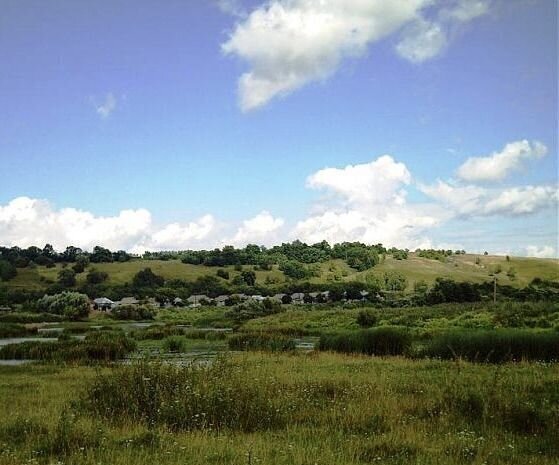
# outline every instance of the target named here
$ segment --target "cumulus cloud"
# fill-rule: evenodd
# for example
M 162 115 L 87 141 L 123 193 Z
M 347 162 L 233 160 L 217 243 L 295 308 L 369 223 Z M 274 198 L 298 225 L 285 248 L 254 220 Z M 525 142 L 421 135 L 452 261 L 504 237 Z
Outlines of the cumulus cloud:
M 483 211 L 485 215 L 498 214 L 520 215 L 532 213 L 550 207 L 556 206 L 559 200 L 559 192 L 557 187 L 549 186 L 528 186 L 524 187 L 518 187 L 504 190 L 493 198 L 488 200 L 484 207 Z
M 487 196 L 487 190 L 476 186 L 458 186 L 438 179 L 434 184 L 428 185 L 422 184 L 418 184 L 418 189 L 425 194 L 433 199 L 438 203 L 450 208 L 449 215 L 465 215 L 479 212 L 482 201 Z
M 498 181 L 502 180 L 512 172 L 521 168 L 523 162 L 527 160 L 541 158 L 547 154 L 547 148 L 543 143 L 536 141 L 521 140 L 506 144 L 504 148 L 499 152 L 495 152 L 488 156 L 468 158 L 457 170 L 457 176 L 463 180 L 475 182 L 481 182 Z
M 404 28 L 395 51 L 412 62 L 418 63 L 437 56 L 447 45 L 448 37 L 458 25 L 463 24 L 487 13 L 490 2 L 481 0 L 463 0 L 447 2 L 442 6 L 434 0 L 273 0 L 264 2 L 249 14 L 239 14 L 238 2 L 230 0 L 217 0 L 220 8 L 241 18 L 226 41 L 222 45 L 223 52 L 228 55 L 235 55 L 248 63 L 251 69 L 241 76 L 238 83 L 238 90 L 241 109 L 247 111 L 263 106 L 273 98 L 286 95 L 311 82 L 326 79 L 337 70 L 345 59 L 364 55 L 370 45 Z M 424 12 L 430 8 L 436 10 L 433 19 L 426 19 Z
M 184 225 L 177 223 L 173 223 L 165 226 L 161 229 L 154 232 L 146 242 L 145 246 L 140 245 L 135 247 L 138 249 L 172 250 L 192 248 L 194 244 L 200 244 L 214 233 L 218 224 L 213 216 L 208 214 L 195 221 L 192 221 Z
M 23 197 L 17 197 L 4 206 L 0 206 L 0 234 L 3 244 L 10 245 L 26 246 L 49 243 L 56 247 L 61 248 L 71 244 L 84 248 L 90 248 L 98 244 L 102 244 L 108 247 L 116 249 L 124 248 L 129 249 L 147 234 L 152 222 L 151 215 L 146 209 L 122 210 L 118 215 L 110 217 L 95 216 L 89 212 L 72 208 L 54 209 L 48 201 Z
M 321 212 L 298 222 L 292 232 L 292 236 L 311 243 L 325 239 L 330 242 L 359 241 L 370 243 L 382 242 L 388 245 L 397 245 L 411 247 L 424 247 L 429 242 L 421 234 L 438 223 L 439 219 L 419 205 L 407 205 L 405 187 L 411 183 L 411 175 L 405 164 L 395 161 L 390 155 L 384 155 L 368 163 L 347 166 L 343 168 L 327 168 L 320 170 L 308 177 L 307 184 L 308 188 L 325 190 L 330 196 L 318 203 L 316 210 Z
M 97 244 L 113 249 L 123 249 L 137 253 L 141 253 L 146 250 L 154 250 L 175 249 L 211 245 L 217 242 L 215 236 L 218 231 L 216 222 L 211 215 L 204 216 L 198 220 L 183 225 L 175 223 L 159 227 L 153 224 L 152 216 L 147 209 L 124 210 L 113 216 L 97 216 L 89 212 L 73 208 L 56 209 L 46 200 L 19 197 L 0 207 L 0 236 L 3 245 L 25 247 L 49 243 L 59 250 L 69 245 L 74 245 L 90 251 Z
M 109 92 L 104 98 L 101 103 L 94 103 L 95 109 L 97 113 L 100 117 L 104 119 L 108 117 L 113 113 L 117 106 L 117 100 L 113 93 Z
M 416 17 L 420 8 L 432 2 L 428 0 L 393 0 L 389 2 L 382 0 L 272 0 L 255 9 L 246 19 L 237 24 L 229 38 L 222 46 L 224 53 L 238 56 L 249 63 L 251 70 L 242 75 L 239 81 L 240 106 L 245 111 L 260 107 L 275 97 L 285 95 L 312 81 L 325 79 L 336 70 L 344 58 L 362 55 L 366 50 L 368 45 L 385 37 Z
M 446 6 L 435 12 L 433 19 L 429 20 L 420 14 L 409 24 L 402 31 L 400 39 L 395 48 L 396 52 L 403 58 L 413 63 L 421 63 L 438 55 L 446 48 L 450 40 L 467 23 L 489 12 L 490 1 L 482 0 L 459 0 L 452 2 L 447 2 Z
M 73 245 L 90 250 L 96 245 L 139 253 L 144 251 L 210 248 L 226 245 L 244 246 L 249 243 L 272 245 L 287 239 L 299 239 L 309 243 L 355 241 L 411 248 L 435 246 L 429 237 L 433 229 L 456 218 L 473 218 L 499 215 L 513 218 L 557 207 L 559 203 L 559 190 L 557 186 L 518 186 L 505 188 L 485 187 L 453 181 L 438 180 L 431 184 L 416 183 L 406 165 L 389 155 L 383 155 L 369 162 L 337 168 L 329 167 L 318 170 L 307 178 L 306 187 L 321 193 L 309 214 L 293 224 L 287 225 L 284 219 L 265 211 L 236 225 L 222 223 L 209 214 L 185 223 L 155 224 L 149 211 L 141 208 L 124 210 L 112 216 L 101 216 L 75 208 L 56 208 L 46 200 L 19 197 L 0 207 L 0 241 L 2 245 L 23 247 L 51 243 L 58 249 Z M 417 188 L 432 200 L 409 202 L 408 190 Z M 529 251 L 531 255 L 556 253 L 533 248 Z M 531 143 L 531 151 L 543 151 Z
M 241 17 L 245 16 L 245 12 L 240 0 L 214 0 L 217 7 L 224 13 L 233 16 Z
M 396 46 L 397 53 L 402 57 L 414 63 L 420 63 L 426 60 L 434 57 L 441 53 L 447 42 L 446 35 L 439 24 L 427 21 L 421 18 L 406 27 L 401 40 Z
M 551 246 L 537 246 L 531 245 L 526 248 L 526 255 L 530 257 L 541 258 L 553 258 L 557 257 L 557 254 L 555 248 Z
M 358 205 L 390 202 L 396 204 L 403 204 L 405 193 L 399 188 L 410 183 L 411 175 L 404 163 L 397 162 L 389 155 L 384 155 L 371 162 L 357 165 L 349 165 L 344 168 L 326 168 L 318 171 L 307 178 L 307 186 L 314 189 L 324 189 L 329 190 L 343 197 L 348 203 Z
M 487 0 L 458 0 L 449 6 L 442 9 L 439 15 L 443 20 L 453 20 L 464 23 L 484 15 L 488 13 L 490 8 L 490 2 Z
M 556 186 L 527 186 L 504 189 L 488 189 L 472 185 L 461 186 L 439 180 L 433 185 L 418 185 L 419 190 L 441 204 L 449 208 L 451 215 L 464 217 L 487 216 L 493 215 L 516 216 L 534 213 L 547 208 L 556 206 L 559 200 L 559 194 Z
M 255 243 L 259 245 L 274 245 L 277 239 L 276 233 L 282 228 L 285 222 L 283 218 L 275 218 L 267 211 L 263 211 L 251 219 L 244 221 L 231 239 L 224 241 L 225 243 L 238 246 L 243 246 L 251 243 Z

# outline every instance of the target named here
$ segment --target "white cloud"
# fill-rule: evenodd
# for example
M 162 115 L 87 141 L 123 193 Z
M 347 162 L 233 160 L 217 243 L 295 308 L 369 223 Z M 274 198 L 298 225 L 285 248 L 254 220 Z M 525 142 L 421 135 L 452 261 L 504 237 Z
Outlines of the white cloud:
M 404 164 L 396 162 L 390 155 L 384 155 L 371 162 L 355 165 L 349 165 L 344 168 L 326 168 L 318 171 L 307 178 L 307 186 L 314 189 L 327 189 L 343 197 L 349 204 L 358 205 L 390 202 L 396 204 L 403 204 L 405 195 L 401 187 L 410 183 L 411 175 Z
M 476 186 L 458 186 L 439 180 L 433 185 L 418 184 L 418 189 L 425 194 L 433 199 L 438 203 L 451 208 L 448 212 L 449 215 L 455 216 L 473 214 L 480 211 L 480 206 L 483 199 L 487 194 L 487 190 Z
M 457 169 L 457 176 L 466 181 L 479 182 L 498 181 L 502 180 L 513 171 L 518 170 L 522 165 L 523 160 L 538 159 L 546 155 L 547 151 L 547 147 L 540 142 L 536 141 L 521 140 L 506 144 L 501 152 L 496 152 L 488 156 L 482 157 L 473 157 L 469 158 Z
M 540 246 L 542 247 L 532 245 L 527 247 L 526 248 L 526 255 L 530 257 L 543 258 L 556 258 L 557 256 L 555 248 L 551 246 Z
M 240 77 L 239 84 L 240 106 L 245 111 L 260 107 L 273 98 L 287 94 L 310 82 L 324 79 L 335 72 L 344 58 L 362 55 L 366 50 L 368 45 L 385 37 L 416 17 L 418 10 L 432 0 L 392 0 L 388 2 L 383 0 L 272 0 L 255 9 L 245 20 L 237 24 L 229 39 L 222 46 L 224 53 L 238 56 L 249 63 L 251 70 Z
M 128 210 L 123 210 L 118 215 L 110 217 L 95 216 L 89 212 L 72 208 L 65 208 L 58 210 L 53 209 L 48 201 L 23 197 L 17 197 L 4 206 L 0 206 L 0 236 L 3 244 L 10 245 L 26 246 L 49 243 L 58 248 L 62 248 L 72 244 L 84 248 L 90 248 L 99 244 L 115 249 L 123 248 L 128 249 L 147 234 L 151 226 L 151 215 L 146 209 Z
M 437 55 L 447 46 L 447 37 L 457 25 L 466 23 L 488 12 L 489 2 L 480 0 L 463 0 L 446 3 L 442 6 L 435 0 L 270 0 L 263 3 L 248 15 L 243 15 L 226 42 L 221 45 L 225 54 L 238 56 L 249 64 L 250 70 L 241 76 L 238 83 L 238 88 L 241 110 L 247 111 L 263 106 L 274 98 L 284 96 L 311 82 L 326 79 L 337 70 L 346 58 L 363 56 L 370 45 L 397 32 L 406 24 L 396 50 L 401 56 L 417 64 Z M 239 8 L 230 0 L 218 0 L 224 10 L 233 11 Z M 423 14 L 428 7 L 435 7 L 435 20 L 426 20 Z
M 152 250 L 172 250 L 192 248 L 196 244 L 200 244 L 214 232 L 217 226 L 217 222 L 213 216 L 208 214 L 195 221 L 192 221 L 184 225 L 177 223 L 172 223 L 153 233 L 150 238 L 146 242 L 144 248 Z M 138 248 L 142 249 L 141 244 Z
M 214 0 L 217 7 L 224 13 L 230 15 L 239 17 L 243 17 L 245 14 L 244 10 L 241 4 L 240 0 Z
M 525 187 L 517 187 L 504 190 L 485 204 L 483 212 L 487 215 L 496 214 L 522 215 L 536 212 L 545 208 L 556 206 L 559 200 L 559 193 L 557 187 L 549 186 L 527 186 Z
M 350 241 L 359 241 L 370 244 L 381 242 L 388 246 L 394 246 L 414 248 L 421 247 L 430 247 L 431 242 L 421 234 L 438 224 L 439 220 L 430 214 L 422 214 L 420 209 L 401 207 L 399 209 L 381 208 L 364 211 L 357 209 L 350 209 L 346 211 L 330 211 L 317 215 L 311 216 L 297 223 L 291 236 L 309 243 L 314 243 L 326 240 L 331 243 Z
M 461 22 L 467 22 L 484 15 L 489 12 L 491 2 L 487 0 L 457 0 L 454 4 L 447 8 L 443 8 L 440 13 L 440 17 L 443 19 L 449 19 Z
M 243 246 L 251 243 L 255 243 L 259 245 L 275 245 L 277 238 L 276 234 L 283 226 L 285 222 L 283 218 L 275 218 L 267 211 L 263 211 L 251 219 L 244 221 L 232 238 L 224 241 L 224 243 L 239 246 Z
M 439 55 L 446 45 L 447 41 L 446 35 L 439 24 L 427 21 L 421 18 L 407 26 L 402 35 L 402 39 L 396 46 L 397 53 L 402 57 L 414 63 L 419 63 Z
M 42 245 L 49 243 L 60 250 L 71 244 L 90 251 L 97 244 L 114 250 L 123 249 L 139 253 L 148 250 L 163 250 L 215 245 L 217 241 L 215 236 L 218 231 L 217 223 L 211 215 L 204 216 L 198 220 L 184 225 L 175 223 L 159 227 L 153 224 L 151 213 L 147 209 L 123 210 L 114 216 L 97 216 L 89 212 L 72 208 L 55 209 L 48 201 L 23 197 L 19 197 L 0 207 L 0 236 L 2 245 L 27 247 L 33 245 Z
M 104 98 L 103 102 L 95 104 L 94 103 L 97 114 L 104 119 L 111 115 L 117 106 L 117 100 L 113 93 L 108 93 Z
M 287 239 L 299 239 L 311 243 L 326 240 L 330 242 L 359 241 L 411 248 L 435 246 L 428 236 L 433 229 L 456 218 L 474 218 L 500 215 L 512 218 L 553 208 L 557 211 L 559 191 L 557 186 L 518 186 L 499 189 L 439 180 L 431 184 L 413 184 L 412 175 L 404 163 L 396 161 L 391 155 L 383 155 L 369 162 L 337 168 L 321 168 L 306 179 L 308 189 L 319 190 L 322 194 L 309 215 L 292 225 L 264 210 L 255 216 L 236 225 L 220 223 L 214 216 L 208 214 L 187 223 L 154 224 L 151 213 L 144 208 L 123 210 L 112 216 L 98 216 L 86 211 L 73 208 L 56 209 L 46 200 L 19 197 L 0 207 L 0 244 L 8 246 L 26 246 L 52 243 L 59 250 L 71 244 L 89 250 L 97 245 L 140 253 L 146 250 L 166 250 L 212 248 L 229 244 L 243 246 L 249 243 L 272 245 Z M 408 201 L 408 189 L 414 186 L 433 200 L 421 203 Z M 460 232 L 457 237 L 465 237 L 468 232 Z M 532 144 L 532 151 L 543 151 Z M 533 254 L 547 252 L 534 249 Z
M 449 208 L 449 216 L 471 217 L 496 215 L 515 216 L 534 213 L 547 208 L 556 206 L 559 200 L 559 194 L 556 186 L 528 186 L 505 189 L 488 189 L 473 185 L 459 186 L 439 180 L 434 185 L 418 185 L 419 190 L 443 205 Z
M 347 166 L 341 169 L 335 168 L 325 168 L 308 177 L 307 184 L 309 188 L 326 190 L 331 196 L 318 204 L 320 212 L 298 222 L 292 232 L 292 237 L 313 243 L 324 239 L 330 242 L 359 241 L 370 243 L 382 242 L 387 245 L 395 245 L 411 247 L 425 246 L 430 242 L 421 235 L 426 230 L 437 225 L 440 220 L 420 205 L 411 206 L 407 204 L 405 187 L 411 183 L 411 175 L 404 163 L 396 162 L 390 155 L 384 155 L 368 163 Z
M 458 0 L 453 2 L 449 0 L 439 11 L 434 13 L 434 19 L 428 20 L 420 15 L 402 30 L 400 39 L 395 48 L 396 52 L 403 58 L 413 63 L 421 63 L 437 56 L 447 47 L 450 40 L 467 23 L 488 13 L 490 2 L 483 0 Z

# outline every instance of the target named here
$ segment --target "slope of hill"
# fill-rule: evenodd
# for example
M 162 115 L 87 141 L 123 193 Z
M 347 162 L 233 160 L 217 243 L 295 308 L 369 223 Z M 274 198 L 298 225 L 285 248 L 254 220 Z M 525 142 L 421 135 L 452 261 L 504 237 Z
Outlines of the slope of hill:
M 414 283 L 421 280 L 431 283 L 438 277 L 445 277 L 460 281 L 481 282 L 493 279 L 489 276 L 500 267 L 501 271 L 498 275 L 499 283 L 519 287 L 527 285 L 536 277 L 559 282 L 559 260 L 518 257 L 510 257 L 509 262 L 504 256 L 456 255 L 447 258 L 445 262 L 419 257 L 411 252 L 407 260 L 396 260 L 389 256 L 381 263 L 370 270 L 359 272 L 351 268 L 342 260 L 331 260 L 318 264 L 319 274 L 309 280 L 314 283 L 342 282 L 356 280 L 364 280 L 366 275 L 371 274 L 381 276 L 384 272 L 395 271 L 404 274 L 408 280 L 408 285 L 411 289 Z M 153 272 L 167 279 L 178 279 L 189 281 L 205 275 L 215 276 L 218 267 L 184 264 L 177 260 L 137 260 L 121 263 L 100 263 L 90 265 L 89 269 L 93 268 L 109 273 L 107 284 L 121 284 L 132 281 L 134 274 L 148 266 Z M 62 268 L 61 263 L 52 268 L 39 267 L 18 269 L 18 276 L 3 284 L 11 288 L 30 289 L 41 289 L 56 281 L 58 273 Z M 257 284 L 281 283 L 288 280 L 276 265 L 271 271 L 256 271 Z M 87 271 L 77 276 L 78 285 L 85 282 Z M 239 273 L 232 266 L 224 267 L 232 277 Z M 243 269 L 252 269 L 252 266 L 245 265 Z M 509 272 L 512 268 L 514 277 Z

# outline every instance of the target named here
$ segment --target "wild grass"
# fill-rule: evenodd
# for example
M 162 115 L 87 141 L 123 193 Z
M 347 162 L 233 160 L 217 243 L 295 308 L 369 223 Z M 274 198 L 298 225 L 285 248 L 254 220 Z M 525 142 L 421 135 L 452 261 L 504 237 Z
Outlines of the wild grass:
M 279 334 L 262 332 L 254 332 L 250 333 L 238 333 L 228 338 L 228 345 L 230 350 L 244 351 L 249 350 L 279 352 L 290 351 L 295 349 L 295 341 L 290 337 Z
M 376 358 L 325 353 L 295 355 L 247 353 L 208 367 L 184 367 L 140 364 L 128 367 L 109 368 L 38 366 L 0 368 L 0 465 L 12 465 L 36 461 L 43 463 L 141 465 L 276 464 L 364 465 L 370 463 L 444 465 L 482 464 L 501 465 L 555 465 L 559 459 L 558 433 L 559 423 L 558 365 L 525 363 L 489 365 L 429 360 L 411 360 L 398 357 Z
M 428 341 L 419 352 L 419 356 L 446 359 L 452 359 L 459 358 L 470 361 L 501 363 L 509 361 L 532 360 L 550 362 L 559 360 L 559 332 L 543 331 L 538 332 L 525 330 L 510 330 L 482 331 L 477 330 L 471 331 L 452 331 L 445 334 L 441 334 Z
M 0 323 L 14 323 L 25 324 L 32 323 L 55 322 L 61 322 L 67 320 L 63 316 L 44 313 L 13 312 L 6 313 L 0 314 Z
M 27 328 L 21 324 L 11 323 L 0 323 L 0 338 L 5 338 L 22 337 L 36 335 L 37 333 L 36 328 Z
M 163 340 L 162 347 L 167 352 L 182 352 L 186 351 L 188 347 L 186 339 L 182 336 L 169 336 Z
M 485 329 L 512 328 L 550 328 L 559 325 L 559 303 L 545 302 L 500 302 L 496 304 L 482 302 L 466 304 L 444 304 L 422 307 L 396 308 L 374 308 L 378 326 L 405 326 L 414 331 L 425 333 L 434 333 L 452 328 Z M 345 308 L 340 304 L 332 308 L 291 308 L 285 312 L 251 320 L 243 324 L 242 329 L 248 331 L 275 331 L 287 334 L 314 335 L 330 332 L 360 329 L 357 320 L 361 308 Z
M 135 342 L 120 332 L 98 332 L 87 334 L 84 340 L 64 339 L 54 342 L 31 341 L 15 344 L 11 344 L 0 347 L 0 359 L 11 359 L 20 360 L 24 359 L 54 362 L 72 362 L 89 363 L 114 361 L 124 357 L 135 349 Z
M 412 340 L 411 336 L 408 330 L 401 328 L 393 328 L 386 327 L 333 334 L 325 334 L 320 337 L 319 344 L 319 350 L 330 350 L 345 353 L 357 353 L 382 356 L 389 355 L 403 355 L 409 353 L 411 348 Z

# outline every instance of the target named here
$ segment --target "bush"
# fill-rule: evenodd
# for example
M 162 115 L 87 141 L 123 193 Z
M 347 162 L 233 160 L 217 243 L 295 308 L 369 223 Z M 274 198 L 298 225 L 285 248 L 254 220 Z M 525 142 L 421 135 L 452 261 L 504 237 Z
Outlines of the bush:
M 89 284 L 100 284 L 107 280 L 108 278 L 108 273 L 92 269 L 86 276 L 86 279 Z
M 408 353 L 411 347 L 411 338 L 409 333 L 403 329 L 397 328 L 384 327 L 374 329 L 322 335 L 319 342 L 319 350 L 329 350 L 346 353 L 361 353 L 369 355 L 403 355 Z
M 133 279 L 133 285 L 138 288 L 143 287 L 160 287 L 164 285 L 164 278 L 155 274 L 150 268 L 146 268 L 136 273 Z
M 494 363 L 500 363 L 510 361 L 530 360 L 549 361 L 559 361 L 559 335 L 555 332 L 539 332 L 523 330 L 497 330 L 493 331 L 454 331 L 434 337 L 423 348 L 420 352 L 421 356 L 434 358 L 449 359 L 459 358 L 471 361 Z
M 37 332 L 37 328 L 29 329 L 24 326 L 20 324 L 10 323 L 0 323 L 0 338 L 6 338 L 23 337 L 31 335 L 35 335 Z
M 59 315 L 61 315 L 74 320 L 86 317 L 88 316 L 90 304 L 89 299 L 85 294 L 74 292 L 65 291 L 58 294 L 52 295 L 46 295 L 37 301 L 37 310 L 44 312 Z
M 17 275 L 17 270 L 15 266 L 14 266 L 9 262 L 5 260 L 0 260 L 0 281 L 8 281 L 11 279 L 15 278 Z
M 58 274 L 58 282 L 62 287 L 66 287 L 66 288 L 75 286 L 76 282 L 76 273 L 74 270 L 66 268 L 67 269 L 62 269 Z
M 261 332 L 256 333 L 242 333 L 231 336 L 228 342 L 230 350 L 239 350 L 243 351 L 247 350 L 278 351 L 289 351 L 295 349 L 295 341 L 291 338 L 283 335 Z
M 111 310 L 111 317 L 118 320 L 132 320 L 136 321 L 145 320 L 153 320 L 155 315 L 155 311 L 150 308 L 145 306 L 125 305 L 119 305 Z
M 169 336 L 163 340 L 163 349 L 167 352 L 184 352 L 187 346 L 185 338 L 180 336 Z
M 61 322 L 67 320 L 64 316 L 47 313 L 34 313 L 14 312 L 10 312 L 5 314 L 0 315 L 0 323 L 17 323 L 24 324 L 31 323 L 54 322 Z
M 378 322 L 378 318 L 376 314 L 370 310 L 361 310 L 358 314 L 356 321 L 359 326 L 363 328 L 368 328 L 374 326 L 376 326 Z
M 226 280 L 229 280 L 230 277 L 229 272 L 223 269 L 219 269 L 216 271 L 216 275 Z

